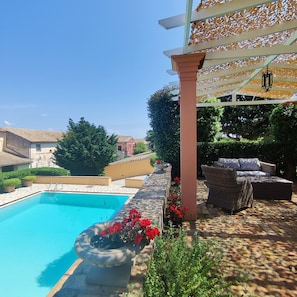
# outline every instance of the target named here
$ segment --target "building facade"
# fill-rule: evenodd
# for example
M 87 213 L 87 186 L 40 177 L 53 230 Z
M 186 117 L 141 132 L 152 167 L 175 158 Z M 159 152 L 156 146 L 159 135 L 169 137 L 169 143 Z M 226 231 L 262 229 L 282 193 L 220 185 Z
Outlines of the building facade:
M 62 132 L 58 132 L 15 128 L 0 128 L 0 167 L 2 172 L 25 169 L 26 168 L 49 167 L 57 167 L 53 161 L 53 153 L 56 147 L 57 141 L 62 138 L 63 134 Z

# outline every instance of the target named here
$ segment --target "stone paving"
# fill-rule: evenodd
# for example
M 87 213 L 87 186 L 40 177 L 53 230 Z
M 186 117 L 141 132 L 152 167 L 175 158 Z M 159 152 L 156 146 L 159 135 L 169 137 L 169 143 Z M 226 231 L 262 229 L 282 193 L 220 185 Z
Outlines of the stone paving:
M 239 277 L 243 278 L 248 281 L 240 284 L 236 284 L 231 288 L 234 296 L 277 297 L 297 297 L 297 185 L 295 184 L 293 188 L 293 192 L 292 201 L 278 200 L 254 200 L 253 207 L 241 211 L 231 215 L 218 208 L 212 207 L 207 208 L 205 204 L 207 195 L 207 191 L 202 181 L 198 181 L 198 220 L 192 223 L 186 222 L 182 225 L 188 230 L 189 235 L 197 234 L 202 238 L 214 239 L 219 243 L 222 248 L 224 255 L 223 261 L 225 276 L 230 280 L 235 280 Z
M 133 195 L 138 192 L 139 189 L 135 188 L 129 188 L 125 187 L 125 180 L 119 180 L 117 181 L 113 181 L 111 186 L 89 185 L 82 185 L 60 184 L 34 184 L 29 187 L 22 187 L 17 189 L 13 192 L 7 193 L 0 193 L 0 206 L 15 201 L 25 198 L 33 194 L 43 191 L 61 191 L 95 193 L 103 193 L 122 194 Z

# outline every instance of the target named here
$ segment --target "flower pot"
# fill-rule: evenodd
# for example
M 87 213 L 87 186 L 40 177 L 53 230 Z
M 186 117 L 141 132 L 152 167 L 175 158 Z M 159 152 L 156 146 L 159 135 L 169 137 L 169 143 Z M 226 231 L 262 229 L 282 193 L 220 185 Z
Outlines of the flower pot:
M 109 249 L 103 248 L 95 248 L 90 243 L 92 237 L 96 235 L 102 230 L 106 228 L 107 224 L 97 224 L 90 227 L 81 233 L 76 240 L 75 245 L 75 251 L 80 258 L 93 265 L 86 278 L 86 283 L 92 284 L 119 287 L 126 287 L 130 277 L 132 265 L 132 260 L 141 250 L 144 246 L 140 245 L 132 246 L 122 246 L 118 248 L 113 248 Z
M 9 193 L 15 191 L 15 186 L 4 186 L 4 192 Z
M 32 175 L 28 175 L 22 178 L 22 185 L 26 187 L 32 186 L 33 183 L 36 178 L 36 176 Z
M 155 169 L 161 170 L 162 171 L 166 168 L 169 166 L 167 165 L 169 164 L 165 163 L 156 164 L 158 163 L 154 164 Z
M 33 181 L 31 180 L 23 180 L 22 183 L 24 187 L 29 187 L 33 185 Z

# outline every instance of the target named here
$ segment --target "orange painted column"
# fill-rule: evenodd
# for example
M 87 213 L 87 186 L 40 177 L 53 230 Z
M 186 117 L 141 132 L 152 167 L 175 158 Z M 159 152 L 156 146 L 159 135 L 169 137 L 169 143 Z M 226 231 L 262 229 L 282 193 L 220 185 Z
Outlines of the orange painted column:
M 181 196 L 182 206 L 190 208 L 186 213 L 185 220 L 193 221 L 197 219 L 197 200 L 196 196 L 197 188 L 197 124 L 196 101 L 196 90 L 197 70 L 202 67 L 205 55 L 204 53 L 199 53 L 197 54 L 193 54 L 175 55 L 171 57 L 173 70 L 177 71 L 180 79 L 180 155 L 181 161 L 180 165 L 181 173 Z

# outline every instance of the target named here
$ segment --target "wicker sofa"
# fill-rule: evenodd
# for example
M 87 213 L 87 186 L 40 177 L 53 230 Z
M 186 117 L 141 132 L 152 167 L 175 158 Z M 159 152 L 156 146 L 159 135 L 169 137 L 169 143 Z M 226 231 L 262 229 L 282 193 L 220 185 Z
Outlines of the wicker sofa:
M 202 171 L 206 179 L 206 184 L 208 188 L 208 195 L 207 204 L 212 204 L 222 208 L 228 210 L 232 213 L 239 210 L 244 208 L 251 207 L 253 202 L 253 189 L 249 178 L 237 178 L 236 172 L 233 168 L 215 167 L 213 166 L 201 165 Z
M 234 169 L 236 172 L 237 176 L 249 176 L 253 177 L 258 176 L 256 177 L 267 176 L 274 176 L 276 173 L 276 165 L 274 164 L 261 161 L 257 158 L 219 158 L 218 161 L 214 162 L 214 166 L 217 167 L 225 167 Z

